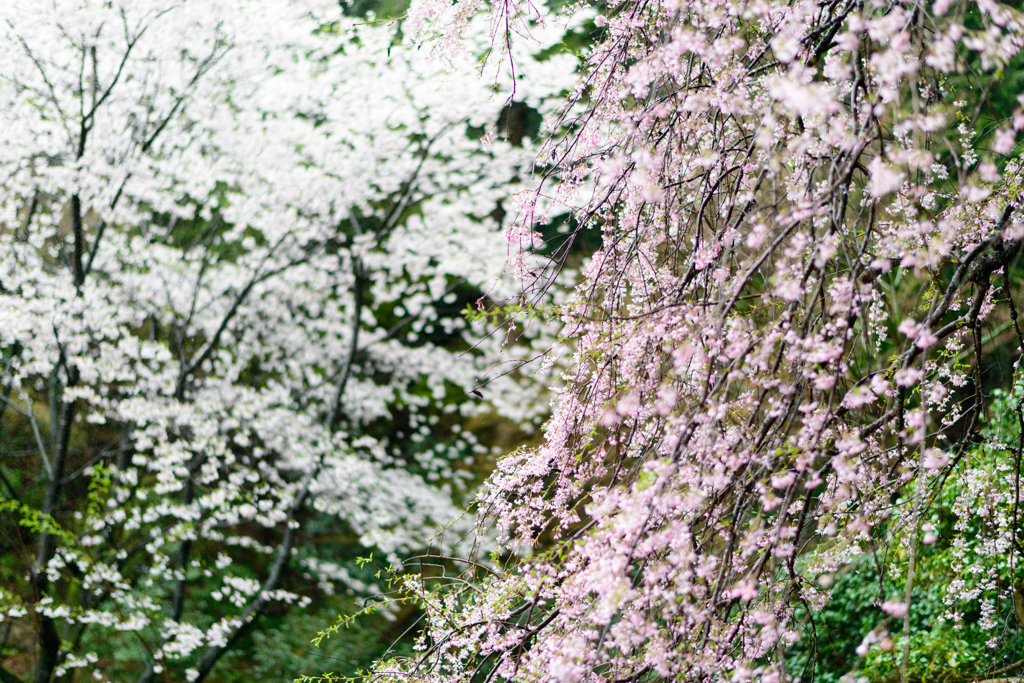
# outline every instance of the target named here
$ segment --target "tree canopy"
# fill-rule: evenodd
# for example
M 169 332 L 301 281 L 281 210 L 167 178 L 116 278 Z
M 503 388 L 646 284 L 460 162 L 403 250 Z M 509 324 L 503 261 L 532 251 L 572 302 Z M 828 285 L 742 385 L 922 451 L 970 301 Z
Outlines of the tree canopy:
M 0 605 L 5 680 L 70 681 L 77 670 L 100 679 L 202 681 L 263 614 L 340 592 L 375 593 L 372 577 L 355 566 L 356 556 L 374 551 L 395 561 L 431 546 L 441 553 L 472 524 L 456 520 L 477 458 L 489 458 L 492 445 L 466 426 L 490 415 L 528 430 L 547 407 L 533 379 L 515 370 L 532 340 L 550 334 L 536 326 L 510 344 L 465 320 L 463 308 L 514 289 L 499 277 L 508 251 L 500 234 L 501 207 L 517 189 L 531 187 L 532 141 L 497 130 L 507 88 L 477 78 L 470 57 L 447 69 L 429 60 L 390 26 L 371 26 L 330 2 L 67 1 L 9 3 L 0 8 L 0 114 L 6 134 L 0 148 L 0 383 L 2 387 Z M 520 53 L 515 100 L 541 114 L 556 106 L 573 77 L 573 57 L 534 58 L 559 32 Z M 478 20 L 463 34 L 478 52 L 488 35 Z M 513 368 L 491 377 L 502 348 Z
M 541 153 L 544 205 L 524 200 L 511 232 L 531 253 L 554 202 L 574 207 L 573 238 L 599 231 L 602 240 L 567 302 L 552 309 L 573 352 L 541 445 L 503 458 L 477 498 L 481 527 L 493 529 L 502 543 L 485 571 L 470 565 L 464 581 L 395 574 L 429 616 L 416 656 L 386 659 L 372 673 L 378 681 L 631 682 L 651 681 L 972 680 L 1018 674 L 1023 663 L 1019 520 L 1022 393 L 1014 378 L 1024 343 L 1017 317 L 1019 261 L 1024 237 L 1017 135 L 1024 125 L 1017 69 L 1024 40 L 1024 16 L 1017 7 L 993 2 L 631 0 L 601 4 L 579 79 L 558 120 L 568 133 L 549 137 Z M 477 3 L 422 0 L 409 13 L 442 54 L 459 46 L 452 22 L 476 11 Z M 515 45 L 530 14 L 525 3 L 496 6 L 495 46 Z M 544 272 L 523 274 L 528 299 L 549 291 L 570 250 L 562 245 Z

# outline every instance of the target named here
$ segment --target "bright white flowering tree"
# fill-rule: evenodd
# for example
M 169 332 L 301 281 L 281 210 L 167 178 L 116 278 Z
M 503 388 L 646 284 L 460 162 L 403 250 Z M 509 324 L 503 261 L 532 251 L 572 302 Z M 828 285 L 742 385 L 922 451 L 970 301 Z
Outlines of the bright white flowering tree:
M 459 311 L 483 296 L 512 292 L 499 279 L 507 253 L 499 223 L 510 194 L 527 187 L 533 152 L 502 139 L 499 114 L 512 96 L 508 80 L 480 78 L 471 58 L 488 45 L 486 24 L 467 27 L 468 51 L 445 70 L 405 44 L 394 26 L 367 26 L 343 17 L 336 3 L 293 0 L 170 0 L 13 2 L 0 6 L 0 386 L 3 400 L 0 617 L 40 683 L 87 674 L 104 679 L 117 643 L 130 643 L 145 656 L 120 668 L 144 683 L 155 679 L 201 681 L 269 604 L 304 603 L 310 582 L 325 590 L 359 588 L 340 561 L 302 545 L 309 524 L 395 558 L 416 550 L 453 517 L 479 443 L 461 428 L 464 421 L 492 409 L 527 425 L 545 409 L 536 389 L 513 371 L 482 385 L 502 350 L 514 361 L 518 346 L 471 329 Z M 515 99 L 545 114 L 572 80 L 572 58 L 535 59 L 528 50 L 516 55 Z M 546 48 L 558 35 L 537 34 L 529 50 Z M 4 682 L 20 678 L 0 666 Z

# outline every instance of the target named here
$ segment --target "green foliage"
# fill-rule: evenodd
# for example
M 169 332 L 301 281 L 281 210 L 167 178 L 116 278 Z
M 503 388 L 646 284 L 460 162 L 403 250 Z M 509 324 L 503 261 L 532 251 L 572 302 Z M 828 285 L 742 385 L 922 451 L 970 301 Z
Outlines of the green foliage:
M 410 0 L 350 0 L 342 3 L 346 14 L 380 20 L 389 20 L 402 18 L 410 6 Z
M 0 500 L 0 513 L 9 511 L 17 520 L 17 524 L 35 534 L 45 534 L 59 538 L 65 542 L 71 544 L 75 543 L 75 536 L 61 527 L 50 515 L 41 512 L 27 505 L 11 500 Z
M 1024 610 L 1015 609 L 1013 593 L 1020 595 L 1024 607 L 1024 570 L 1020 566 L 1019 549 L 995 552 L 999 529 L 1010 527 L 1019 537 L 1019 522 L 1013 500 L 1018 484 L 1021 435 L 1018 415 L 1024 395 L 1024 385 L 1019 378 L 1013 393 L 996 390 L 990 412 L 981 432 L 982 441 L 965 448 L 961 458 L 950 463 L 945 487 L 934 497 L 935 481 L 928 486 L 921 517 L 923 541 L 918 546 L 910 624 L 909 680 L 948 683 L 991 677 L 1002 673 L 1018 675 L 1024 662 Z M 849 674 L 875 682 L 898 681 L 903 649 L 903 620 L 884 613 L 880 608 L 885 601 L 903 601 L 909 562 L 908 531 L 895 513 L 888 527 L 873 530 L 874 546 L 835 576 L 821 582 L 830 586 L 831 600 L 818 612 L 799 611 L 794 619 L 802 625 L 802 639 L 787 656 L 787 668 L 804 681 L 837 682 Z M 893 509 L 908 506 L 916 493 L 912 484 Z M 880 636 L 866 649 L 861 643 L 871 631 Z
M 261 627 L 251 635 L 250 642 L 234 656 L 230 674 L 222 676 L 224 683 L 242 683 L 249 680 L 265 680 L 284 681 L 320 675 L 323 671 L 331 671 L 343 676 L 353 675 L 368 668 L 378 658 L 383 656 L 409 626 L 412 616 L 407 613 L 386 613 L 367 616 L 351 623 L 335 637 L 323 639 L 317 644 L 310 642 L 310 636 L 334 615 L 349 613 L 358 610 L 361 601 L 345 596 L 337 596 L 313 611 L 295 610 L 282 618 L 267 618 Z M 411 643 L 400 642 L 394 647 L 403 654 L 411 653 Z
M 542 318 L 556 314 L 555 307 L 541 307 L 525 302 L 498 304 L 486 308 L 482 299 L 476 302 L 475 306 L 468 304 L 462 312 L 466 319 L 471 322 L 485 321 L 496 326 L 506 324 L 510 321 L 519 319 L 524 321 L 528 321 L 534 318 Z

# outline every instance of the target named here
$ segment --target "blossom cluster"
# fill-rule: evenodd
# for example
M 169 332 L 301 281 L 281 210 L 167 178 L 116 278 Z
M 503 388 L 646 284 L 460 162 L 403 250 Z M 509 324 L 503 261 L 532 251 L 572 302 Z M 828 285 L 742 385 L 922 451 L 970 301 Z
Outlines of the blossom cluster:
M 1024 214 L 1019 203 L 1024 171 L 1013 154 L 1024 119 L 1023 98 L 981 130 L 977 123 L 987 105 L 976 92 L 968 102 L 965 73 L 994 82 L 1024 46 L 1024 14 L 998 2 L 675 0 L 657 3 L 629 1 L 612 6 L 594 21 L 594 42 L 560 119 L 571 134 L 549 139 L 539 158 L 557 203 L 575 207 L 574 238 L 598 230 L 603 243 L 584 268 L 572 298 L 557 310 L 574 351 L 541 446 L 503 458 L 478 498 L 482 524 L 492 524 L 504 543 L 485 576 L 468 589 L 461 581 L 436 589 L 408 582 L 429 616 L 417 658 L 382 661 L 375 672 L 385 681 L 456 683 L 487 680 L 559 682 L 811 680 L 815 670 L 788 671 L 786 655 L 800 640 L 815 638 L 814 615 L 828 600 L 833 577 L 856 559 L 890 546 L 909 562 L 903 590 L 863 606 L 889 627 L 865 634 L 860 657 L 902 631 L 903 681 L 914 596 L 915 554 L 937 536 L 921 519 L 939 491 L 957 484 L 958 535 L 986 515 L 985 541 L 964 542 L 957 571 L 972 578 L 948 591 L 949 623 L 978 595 L 1009 597 L 996 565 L 1017 563 L 1020 450 L 1013 442 L 998 453 L 999 467 L 972 465 L 973 442 L 985 415 L 982 353 L 1000 334 L 1022 347 L 1012 275 L 1024 244 Z M 532 296 L 546 292 L 563 261 L 555 258 L 549 271 L 523 280 Z M 533 230 L 536 214 L 524 211 L 514 235 Z M 996 619 L 987 607 L 982 617 L 996 638 Z
M 0 311 L 0 384 L 5 414 L 0 456 L 5 566 L 0 621 L 14 620 L 37 639 L 15 644 L 34 660 L 36 681 L 52 681 L 83 667 L 104 680 L 110 653 L 89 651 L 86 644 L 124 639 L 141 654 L 134 673 L 142 683 L 171 676 L 199 682 L 268 605 L 309 604 L 296 571 L 324 591 L 370 589 L 332 556 L 320 555 L 308 527 L 350 539 L 347 552 L 375 550 L 396 561 L 421 548 L 458 514 L 474 459 L 490 453 L 465 424 L 493 413 L 528 430 L 548 409 L 541 384 L 518 372 L 487 379 L 500 354 L 514 364 L 528 355 L 529 341 L 551 334 L 537 326 L 510 346 L 464 318 L 460 310 L 488 295 L 503 298 L 516 288 L 501 277 L 508 251 L 501 237 L 503 203 L 529 185 L 534 143 L 503 134 L 500 116 L 513 90 L 478 78 L 473 60 L 488 44 L 488 23 L 476 19 L 465 26 L 466 54 L 445 68 L 429 61 L 393 27 L 346 17 L 334 0 L 59 0 L 44 3 L 13 0 L 0 8 Z M 542 31 L 516 52 L 515 102 L 546 116 L 574 79 L 574 57 L 538 55 L 562 36 Z

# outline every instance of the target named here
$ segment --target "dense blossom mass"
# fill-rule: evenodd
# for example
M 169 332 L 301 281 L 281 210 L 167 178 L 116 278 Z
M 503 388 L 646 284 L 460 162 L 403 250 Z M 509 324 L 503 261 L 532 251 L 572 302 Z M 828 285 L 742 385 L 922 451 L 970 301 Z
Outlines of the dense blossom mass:
M 880 577 L 857 611 L 873 615 L 846 667 L 853 677 L 877 655 L 891 660 L 890 676 L 909 679 L 912 622 L 920 610 L 919 562 L 936 542 L 948 548 L 948 576 L 933 623 L 949 632 L 980 628 L 992 649 L 1015 623 L 1014 600 L 1019 601 L 1020 401 L 1003 397 L 994 409 L 984 395 L 993 380 L 982 378 L 987 350 L 1010 335 L 1014 369 L 1024 340 L 1016 319 L 1021 296 L 1010 278 L 1024 243 L 1023 170 L 1016 156 L 1024 100 L 1005 86 L 1024 43 L 1024 13 L 997 2 L 882 0 L 627 0 L 602 7 L 580 77 L 540 157 L 544 183 L 521 197 L 509 240 L 549 257 L 550 268 L 520 273 L 529 288 L 520 303 L 557 316 L 574 351 L 541 446 L 505 457 L 477 499 L 482 523 L 495 530 L 502 547 L 454 581 L 418 573 L 402 579 L 429 615 L 416 658 L 390 658 L 375 669 L 379 681 L 469 682 L 809 681 L 822 673 L 817 654 L 833 636 L 815 629 L 833 587 L 861 557 L 876 558 Z M 575 240 L 598 231 L 602 240 L 567 304 L 546 308 L 539 297 L 573 252 L 548 229 L 560 206 L 573 206 Z M 468 20 L 480 3 L 421 0 L 409 12 L 417 31 L 442 56 L 463 50 L 452 27 Z M 524 39 L 536 18 L 525 4 L 501 3 L 491 29 L 495 56 Z M 934 675 L 963 653 L 946 652 L 913 675 L 920 680 L 974 680 L 1014 669 L 984 661 L 965 678 Z M 983 433 L 980 426 L 998 418 L 1011 428 Z
M 11 0 L 0 4 L 0 384 L 2 391 L 0 625 L 5 663 L 37 683 L 88 676 L 98 679 L 201 681 L 269 605 L 307 604 L 312 593 L 366 588 L 335 553 L 319 550 L 317 538 L 341 537 L 353 549 L 375 549 L 394 559 L 421 548 L 458 513 L 473 459 L 488 449 L 463 426 L 490 410 L 527 427 L 547 409 L 527 376 L 507 369 L 486 381 L 503 347 L 506 361 L 526 357 L 526 337 L 545 337 L 537 325 L 511 342 L 469 325 L 460 310 L 484 296 L 504 298 L 514 291 L 500 277 L 508 251 L 499 229 L 512 192 L 530 187 L 531 141 L 500 125 L 512 85 L 479 78 L 472 59 L 488 42 L 487 23 L 473 19 L 463 29 L 468 49 L 442 66 L 407 44 L 393 25 L 374 26 L 343 16 L 337 2 L 274 0 L 62 0 L 47 2 Z M 542 115 L 556 106 L 572 83 L 575 59 L 568 55 L 534 58 L 562 35 L 540 31 L 516 53 L 515 103 Z M 2 681 L 19 680 L 13 670 L 0 667 Z

